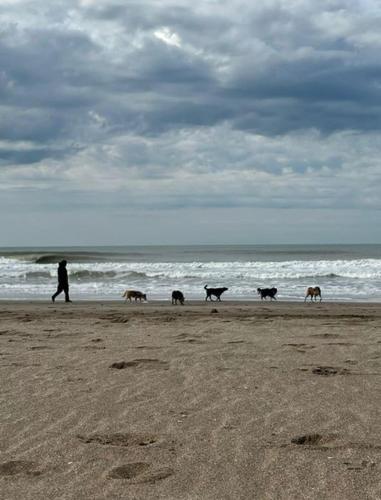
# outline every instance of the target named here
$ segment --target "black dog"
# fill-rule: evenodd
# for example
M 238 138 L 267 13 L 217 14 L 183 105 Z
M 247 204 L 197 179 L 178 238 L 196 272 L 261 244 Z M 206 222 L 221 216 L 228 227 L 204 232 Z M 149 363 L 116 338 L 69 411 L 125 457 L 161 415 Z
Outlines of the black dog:
M 182 292 L 178 290 L 174 290 L 173 292 L 172 290 L 172 305 L 177 305 L 178 300 L 182 306 L 183 304 L 184 306 L 184 296 Z
M 206 302 L 208 299 L 209 298 L 212 302 L 212 295 L 217 297 L 217 301 L 221 301 L 221 294 L 229 289 L 225 287 L 217 288 L 208 288 L 206 284 L 204 288 L 206 291 L 206 295 L 207 293 L 205 300 Z
M 261 300 L 265 299 L 269 296 L 271 300 L 276 300 L 275 294 L 276 296 L 277 292 L 277 288 L 257 288 L 257 291 L 260 296 L 261 294 Z

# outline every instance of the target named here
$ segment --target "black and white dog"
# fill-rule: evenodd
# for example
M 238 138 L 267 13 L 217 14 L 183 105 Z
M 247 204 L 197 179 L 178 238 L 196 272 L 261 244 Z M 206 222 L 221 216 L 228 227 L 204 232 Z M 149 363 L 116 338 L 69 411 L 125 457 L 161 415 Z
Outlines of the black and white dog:
M 265 299 L 269 296 L 271 300 L 276 300 L 275 294 L 276 296 L 277 292 L 277 288 L 257 288 L 257 293 L 261 296 L 261 300 Z

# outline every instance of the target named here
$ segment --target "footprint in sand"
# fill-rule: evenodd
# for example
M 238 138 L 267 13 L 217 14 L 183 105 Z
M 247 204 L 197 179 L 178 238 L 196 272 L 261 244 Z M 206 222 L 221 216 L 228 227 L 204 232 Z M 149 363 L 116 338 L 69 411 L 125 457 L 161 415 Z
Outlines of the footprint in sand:
M 125 323 L 129 322 L 129 318 L 123 315 L 113 314 L 106 316 L 100 318 L 100 319 L 110 321 L 108 322 L 117 323 Z
M 337 367 L 322 366 L 318 366 L 318 367 L 312 369 L 312 373 L 316 375 L 328 376 L 339 375 L 347 375 L 351 373 L 349 369 Z
M 359 463 L 354 463 L 347 461 L 343 462 L 345 466 L 346 464 L 347 466 L 347 470 L 354 471 L 360 471 L 364 470 L 368 468 L 372 468 L 376 466 L 376 463 L 373 461 L 363 460 Z
M 86 436 L 80 435 L 77 436 L 81 441 L 87 444 L 90 443 L 94 443 L 103 445 L 120 446 L 126 447 L 133 446 L 148 446 L 153 444 L 157 442 L 158 438 L 156 436 L 144 434 L 134 433 L 96 433 L 91 435 Z
M 166 323 L 171 322 L 176 320 L 176 317 L 171 316 L 161 317 L 161 322 L 165 322 Z
M 168 362 L 156 359 L 144 358 L 142 359 L 136 359 L 128 362 L 124 361 L 116 362 L 110 365 L 110 368 L 119 369 L 131 368 L 156 369 L 161 369 L 168 370 L 169 366 Z
M 118 479 L 133 480 L 133 482 L 146 483 L 150 483 L 165 479 L 173 474 L 173 470 L 168 467 L 163 467 L 156 469 L 151 469 L 151 464 L 144 462 L 137 462 L 133 463 L 130 463 L 115 467 L 108 472 L 107 477 L 113 479 Z
M 311 345 L 303 343 L 285 343 L 287 344 L 283 344 L 283 346 L 288 346 L 297 348 L 297 351 L 299 348 L 306 349 L 313 349 L 317 347 L 315 345 Z
M 328 342 L 324 344 L 322 345 L 342 346 L 351 346 L 356 345 L 356 344 L 348 342 Z
M 329 333 L 324 333 L 320 334 L 312 334 L 311 337 L 324 338 L 340 338 L 341 336 L 337 334 Z
M 140 349 L 153 350 L 157 350 L 161 349 L 161 347 L 155 346 L 139 345 L 140 346 L 136 346 L 135 349 Z
M 295 437 L 291 439 L 291 443 L 298 445 L 308 446 L 312 446 L 329 447 L 332 442 L 337 438 L 337 436 L 329 435 L 323 435 L 316 433 L 311 433 L 313 434 L 308 434 Z
M 33 461 L 16 460 L 0 463 L 0 476 L 11 476 L 19 474 L 35 475 L 36 476 L 41 474 L 41 471 L 36 469 L 36 465 Z
M 206 343 L 202 340 L 197 338 L 193 338 L 189 337 L 191 338 L 185 338 L 178 340 L 174 341 L 177 343 L 188 343 L 197 344 L 201 344 Z
M 115 467 L 108 472 L 108 477 L 114 479 L 132 479 L 142 474 L 150 468 L 150 464 L 143 462 L 137 462 L 135 463 L 131 463 Z

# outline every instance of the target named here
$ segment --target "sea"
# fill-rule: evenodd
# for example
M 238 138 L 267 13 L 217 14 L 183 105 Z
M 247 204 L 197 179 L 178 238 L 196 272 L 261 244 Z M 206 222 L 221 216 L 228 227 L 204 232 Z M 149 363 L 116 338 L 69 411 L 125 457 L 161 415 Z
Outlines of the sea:
M 0 300 L 10 299 L 21 300 L 49 300 L 57 285 L 57 265 L 60 260 L 67 259 L 71 299 L 76 300 L 123 300 L 121 296 L 125 288 L 139 290 L 147 294 L 149 301 L 170 299 L 172 289 L 181 290 L 187 299 L 201 300 L 205 298 L 204 286 L 215 287 L 224 286 L 229 288 L 222 298 L 226 300 L 259 300 L 257 288 L 274 287 L 278 289 L 277 300 L 303 301 L 307 286 L 321 286 L 323 301 L 359 302 L 364 301 L 381 302 L 381 244 L 364 245 L 221 245 L 149 246 L 14 248 L 8 247 L 0 248 Z

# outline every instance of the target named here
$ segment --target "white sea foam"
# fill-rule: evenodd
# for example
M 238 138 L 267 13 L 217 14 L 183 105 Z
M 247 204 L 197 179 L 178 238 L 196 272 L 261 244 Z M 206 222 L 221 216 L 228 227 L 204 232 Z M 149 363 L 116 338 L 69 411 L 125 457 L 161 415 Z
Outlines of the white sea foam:
M 168 298 L 172 289 L 181 289 L 188 298 L 204 298 L 204 285 L 230 287 L 225 295 L 226 299 L 257 298 L 256 287 L 277 286 L 279 299 L 303 299 L 305 286 L 316 285 L 321 286 L 325 299 L 342 300 L 381 300 L 381 259 L 363 259 L 258 261 L 236 261 L 148 262 L 87 262 L 69 263 L 68 268 L 72 295 L 81 298 L 94 298 L 117 299 L 125 288 L 136 288 L 145 291 L 152 298 Z M 48 296 L 54 289 L 56 283 L 57 265 L 49 263 L 36 263 L 32 261 L 5 257 L 0 257 L 0 298 L 42 298 Z

